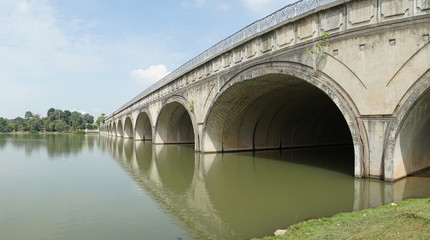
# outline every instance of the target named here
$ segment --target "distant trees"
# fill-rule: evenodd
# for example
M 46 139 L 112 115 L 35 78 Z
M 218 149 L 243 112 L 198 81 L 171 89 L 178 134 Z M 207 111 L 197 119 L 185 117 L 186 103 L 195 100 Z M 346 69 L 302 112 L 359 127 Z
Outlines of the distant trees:
M 99 125 L 105 122 L 105 117 L 106 119 L 105 113 L 103 113 L 97 118 L 96 123 L 96 125 L 99 126 L 101 126 Z
M 28 131 L 35 131 L 58 132 L 72 131 L 88 129 L 97 129 L 99 125 L 94 124 L 94 117 L 87 113 L 83 114 L 79 112 L 75 111 L 71 112 L 69 110 L 65 110 L 50 108 L 47 112 L 47 116 L 42 118 L 39 114 L 34 114 L 30 111 L 25 112 L 24 118 L 20 117 L 11 120 L 5 119 L 0 117 L 0 132 Z
M 33 117 L 33 115 L 31 111 L 27 111 L 25 114 L 25 119 L 28 120 Z

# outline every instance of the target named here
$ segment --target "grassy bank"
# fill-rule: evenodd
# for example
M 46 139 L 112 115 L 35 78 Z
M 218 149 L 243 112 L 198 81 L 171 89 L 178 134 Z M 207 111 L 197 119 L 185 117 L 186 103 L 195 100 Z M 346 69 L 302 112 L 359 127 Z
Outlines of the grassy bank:
M 293 239 L 430 239 L 430 199 L 411 199 L 396 203 L 397 205 L 388 204 L 377 208 L 369 209 L 356 212 L 338 214 L 330 218 L 325 218 L 306 221 L 290 226 L 285 235 L 263 238 L 264 240 Z

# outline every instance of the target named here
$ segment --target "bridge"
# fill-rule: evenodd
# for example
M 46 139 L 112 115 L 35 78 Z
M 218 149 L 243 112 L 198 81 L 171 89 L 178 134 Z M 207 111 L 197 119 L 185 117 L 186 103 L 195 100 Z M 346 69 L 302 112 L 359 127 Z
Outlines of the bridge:
M 430 167 L 430 61 L 430 0 L 302 0 L 286 7 L 252 24 L 220 42 L 188 62 L 126 103 L 107 118 L 100 128 L 101 134 L 137 140 L 149 140 L 156 144 L 194 143 L 195 150 L 203 153 L 305 147 L 345 144 L 351 145 L 354 149 L 354 173 L 356 177 L 370 177 L 393 181 Z

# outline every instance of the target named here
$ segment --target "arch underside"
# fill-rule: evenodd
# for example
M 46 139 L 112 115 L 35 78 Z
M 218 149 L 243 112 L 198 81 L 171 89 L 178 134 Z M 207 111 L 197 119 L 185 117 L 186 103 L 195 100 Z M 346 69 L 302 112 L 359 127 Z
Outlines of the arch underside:
M 399 131 L 396 141 L 394 151 L 394 157 L 395 171 L 394 176 L 396 179 L 404 176 L 409 175 L 430 167 L 430 91 L 428 91 L 420 97 L 407 115 Z
M 319 146 L 346 144 L 352 144 L 351 134 L 344 118 L 336 105 L 324 92 L 307 82 L 294 77 L 282 74 L 269 74 L 234 84 L 227 89 L 217 100 L 213 106 L 208 116 L 205 128 L 205 136 L 203 146 L 204 152 L 221 151 L 236 151 Z
M 155 143 L 162 143 L 166 144 L 173 143 L 194 143 L 194 131 L 192 122 L 190 117 L 187 111 L 183 105 L 177 102 L 173 102 L 164 106 L 160 112 L 157 123 L 156 130 L 156 139 Z
M 133 129 L 132 122 L 130 117 L 127 117 L 125 121 L 124 128 L 124 136 L 122 137 L 127 138 L 133 138 Z
M 116 135 L 120 137 L 123 137 L 123 125 L 121 120 L 119 121 L 118 122 L 116 130 Z
M 148 114 L 144 112 L 141 112 L 138 116 L 136 121 L 135 130 L 135 139 L 138 140 L 143 140 L 145 141 L 152 140 L 152 129 L 150 120 Z

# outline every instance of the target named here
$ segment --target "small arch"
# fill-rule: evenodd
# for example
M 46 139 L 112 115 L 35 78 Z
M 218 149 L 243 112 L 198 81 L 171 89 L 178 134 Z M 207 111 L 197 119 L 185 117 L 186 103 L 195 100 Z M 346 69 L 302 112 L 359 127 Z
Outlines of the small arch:
M 398 104 L 397 108 L 393 114 L 394 118 L 387 127 L 387 133 L 385 137 L 384 147 L 384 179 L 387 181 L 393 181 L 430 167 L 430 132 L 430 69 L 422 75 L 406 93 Z
M 179 96 L 176 96 L 169 99 L 164 103 L 159 115 L 157 119 L 155 133 L 155 139 L 154 143 L 159 144 L 166 144 L 173 143 L 177 144 L 182 143 L 194 143 L 198 138 L 198 134 L 196 130 L 196 123 L 194 115 L 189 108 L 190 105 L 187 100 Z M 195 144 L 196 151 L 198 150 L 197 145 L 199 144 Z
M 142 110 L 139 114 L 136 120 L 135 127 L 135 139 L 137 140 L 141 140 L 145 141 L 152 140 L 152 125 L 149 111 L 146 109 L 142 109 Z
M 125 121 L 124 128 L 124 135 L 123 137 L 128 139 L 132 139 L 133 137 L 133 126 L 132 121 L 130 116 L 128 116 Z
M 112 128 L 111 135 L 113 136 L 117 136 L 117 125 L 114 121 L 112 124 Z
M 124 135 L 123 129 L 123 125 L 121 120 L 119 120 L 117 125 L 116 136 L 123 137 Z

